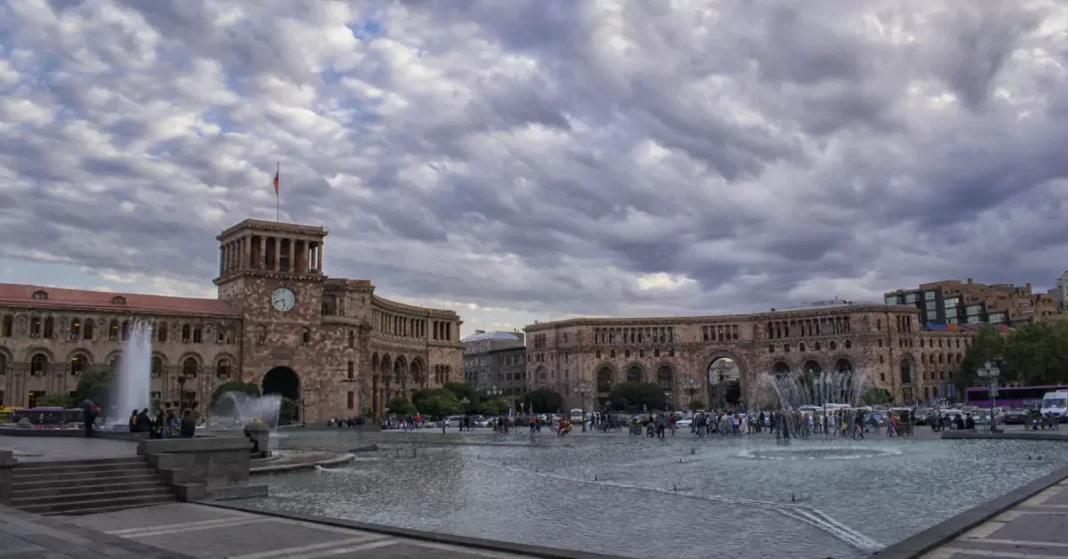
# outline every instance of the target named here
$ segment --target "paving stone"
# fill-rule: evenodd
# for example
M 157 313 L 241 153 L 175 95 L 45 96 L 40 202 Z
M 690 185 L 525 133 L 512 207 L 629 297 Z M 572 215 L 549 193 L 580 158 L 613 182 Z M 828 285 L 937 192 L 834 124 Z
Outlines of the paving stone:
M 252 516 L 245 513 L 186 503 L 170 503 L 165 505 L 130 509 L 108 513 L 82 516 L 69 518 L 68 522 L 83 527 L 104 532 L 130 529 L 167 526 L 226 519 L 248 517 Z
M 311 543 L 323 543 L 331 541 L 342 541 L 357 536 L 358 532 L 347 533 L 320 528 L 307 527 L 293 522 L 273 519 L 268 521 L 236 526 L 222 526 L 188 532 L 181 531 L 153 536 L 138 537 L 135 533 L 129 536 L 154 546 L 170 549 L 178 549 L 187 554 L 206 557 L 222 557 L 278 550 L 302 546 Z
M 1025 514 L 991 533 L 987 538 L 994 539 L 1025 541 L 1068 543 L 1068 515 L 1053 513 L 1055 514 Z
M 430 547 L 414 543 L 403 542 L 387 546 L 356 551 L 346 554 L 330 556 L 335 559 L 423 559 L 430 557 L 437 559 L 487 559 L 487 552 L 476 553 L 459 550 Z M 518 554 L 510 557 L 519 558 Z M 493 552 L 488 553 L 492 558 Z

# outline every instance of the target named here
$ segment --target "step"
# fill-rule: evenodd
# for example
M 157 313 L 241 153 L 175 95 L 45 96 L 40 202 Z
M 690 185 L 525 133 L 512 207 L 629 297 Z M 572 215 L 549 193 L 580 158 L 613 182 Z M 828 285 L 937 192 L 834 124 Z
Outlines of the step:
M 90 500 L 110 498 L 118 499 L 150 496 L 162 494 L 172 494 L 170 486 L 160 485 L 154 486 L 115 491 L 114 490 L 89 491 L 72 494 L 55 494 L 43 496 L 11 496 L 10 505 L 16 507 L 31 506 L 51 504 L 62 504 L 84 500 Z
M 117 507 L 121 509 L 144 505 L 175 501 L 176 497 L 172 492 L 133 496 L 109 494 L 91 494 L 81 495 L 76 498 L 57 503 L 51 503 L 18 505 L 12 504 L 12 506 L 26 512 L 41 514 L 84 514 L 87 510 L 102 507 Z
M 77 516 L 106 513 L 146 507 L 157 506 L 167 504 L 176 501 L 176 499 L 167 499 L 159 501 L 117 506 L 109 504 L 102 504 L 99 506 L 83 507 L 73 511 L 61 511 L 40 513 L 45 516 Z
M 119 471 L 137 468 L 144 468 L 149 466 L 145 461 L 139 462 L 115 463 L 108 464 L 90 465 L 85 465 L 62 463 L 64 464 L 54 463 L 49 466 L 29 467 L 25 467 L 21 465 L 16 466 L 13 470 L 16 474 L 21 473 L 30 475 L 77 473 L 90 471 L 97 472 L 102 472 Z
M 67 478 L 58 478 L 54 476 L 32 476 L 40 479 L 29 480 L 24 477 L 15 477 L 18 483 L 13 485 L 13 491 L 26 490 L 34 490 L 51 488 L 62 489 L 77 488 L 89 485 L 112 484 L 134 484 L 146 482 L 156 482 L 161 480 L 160 476 L 155 472 L 148 469 L 138 474 L 124 476 L 120 478 L 111 476 L 92 478 L 81 477 Z
M 111 470 L 95 470 L 89 469 L 71 472 L 47 472 L 33 471 L 33 473 L 21 472 L 15 467 L 12 477 L 13 484 L 30 483 L 45 480 L 65 481 L 99 479 L 103 478 L 112 479 L 125 479 L 129 477 L 143 475 L 147 473 L 154 473 L 156 471 L 146 466 Z
M 11 494 L 13 500 L 24 500 L 57 496 L 67 498 L 82 494 L 89 493 L 114 492 L 119 493 L 129 490 L 136 490 L 160 487 L 168 487 L 159 478 L 150 478 L 145 480 L 133 481 L 109 481 L 103 483 L 87 485 L 83 484 L 63 487 L 42 484 L 32 487 L 28 487 L 21 485 L 13 487 Z
M 28 470 L 35 469 L 50 469 L 55 467 L 78 466 L 105 466 L 119 464 L 126 464 L 130 465 L 145 464 L 146 462 L 145 457 L 134 456 L 132 457 L 110 458 L 98 459 L 73 460 L 21 462 L 17 466 L 18 469 Z

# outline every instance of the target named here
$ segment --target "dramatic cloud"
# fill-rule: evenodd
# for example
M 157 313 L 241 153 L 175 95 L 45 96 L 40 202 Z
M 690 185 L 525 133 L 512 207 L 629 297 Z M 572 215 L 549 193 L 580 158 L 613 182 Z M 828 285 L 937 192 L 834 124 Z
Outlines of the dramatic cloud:
M 460 311 L 470 328 L 520 327 L 532 321 L 576 315 L 664 315 L 758 310 L 836 296 L 859 300 L 879 299 L 884 290 L 948 278 L 1025 282 L 1048 287 L 1068 262 L 1068 9 L 1058 0 L 1007 2 L 918 1 L 618 0 L 407 1 L 7 0 L 0 5 L 0 263 L 6 280 L 211 296 L 217 256 L 214 234 L 245 217 L 274 218 L 271 176 L 281 160 L 283 220 L 328 226 L 325 268 L 332 275 L 373 279 L 382 295 Z

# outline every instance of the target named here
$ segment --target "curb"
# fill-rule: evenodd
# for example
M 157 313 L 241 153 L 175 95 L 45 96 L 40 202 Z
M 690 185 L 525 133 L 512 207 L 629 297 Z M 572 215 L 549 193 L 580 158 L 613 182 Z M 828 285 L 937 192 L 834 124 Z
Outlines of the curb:
M 249 475 L 256 475 L 297 471 L 312 470 L 318 467 L 333 467 L 346 464 L 355 460 L 355 454 L 347 453 L 333 458 L 305 463 L 277 465 L 278 466 L 265 466 L 257 468 L 250 468 Z
M 1053 441 L 1068 442 L 1068 432 L 1062 435 L 1057 431 L 1008 432 L 994 433 L 987 432 L 951 431 L 947 431 L 942 434 L 941 440 L 1020 440 L 1043 441 Z
M 306 522 L 378 533 L 397 537 L 482 550 L 509 553 L 542 559 L 627 559 L 620 556 L 615 556 L 545 547 L 462 536 L 457 536 L 382 525 L 368 524 L 362 522 L 265 510 L 236 504 L 232 502 L 201 501 L 196 504 L 303 522 Z
M 908 538 L 874 553 L 870 557 L 880 559 L 912 559 L 917 558 L 955 539 L 965 532 L 998 516 L 1048 488 L 1068 478 L 1068 466 L 1063 466 L 1055 471 L 983 504 L 978 505 Z

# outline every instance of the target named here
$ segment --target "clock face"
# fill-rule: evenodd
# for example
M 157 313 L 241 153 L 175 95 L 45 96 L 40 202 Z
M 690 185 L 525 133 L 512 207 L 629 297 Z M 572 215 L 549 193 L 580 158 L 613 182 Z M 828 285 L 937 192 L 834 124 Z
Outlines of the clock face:
M 295 295 L 290 289 L 282 287 L 284 288 L 279 288 L 274 291 L 271 298 L 272 304 L 277 311 L 286 312 L 292 309 L 295 305 Z

